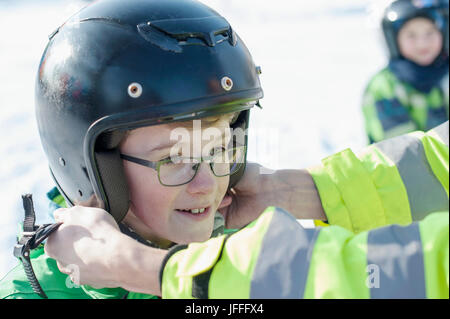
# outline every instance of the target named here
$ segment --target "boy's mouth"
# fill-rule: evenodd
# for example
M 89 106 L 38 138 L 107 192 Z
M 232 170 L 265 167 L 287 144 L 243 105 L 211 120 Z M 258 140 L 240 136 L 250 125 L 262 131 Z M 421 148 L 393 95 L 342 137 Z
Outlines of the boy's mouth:
M 200 208 L 196 209 L 175 209 L 178 211 L 184 212 L 188 212 L 193 214 L 197 214 L 202 213 L 207 209 L 205 208 Z
M 209 205 L 208 207 L 195 208 L 191 209 L 176 209 L 174 210 L 184 215 L 186 215 L 192 217 L 199 218 L 206 217 L 209 213 L 211 209 Z

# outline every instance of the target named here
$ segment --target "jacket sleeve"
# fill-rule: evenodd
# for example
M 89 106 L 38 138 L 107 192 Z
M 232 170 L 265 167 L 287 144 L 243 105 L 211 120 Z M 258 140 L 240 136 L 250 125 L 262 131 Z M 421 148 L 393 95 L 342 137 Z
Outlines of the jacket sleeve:
M 386 140 L 369 146 L 357 156 L 352 151 L 348 149 L 324 159 L 321 166 L 313 168 L 309 170 L 317 187 L 329 224 L 339 225 L 355 233 L 391 224 L 397 224 L 406 225 L 412 222 L 421 220 L 432 212 L 443 211 L 448 211 L 449 171 L 449 126 L 447 122 L 426 133 L 420 132 L 415 132 Z
M 449 287 L 448 248 L 449 243 L 448 224 L 448 212 L 431 214 L 422 221 L 405 226 L 394 225 L 356 234 L 338 226 L 320 227 L 313 229 L 304 229 L 291 215 L 279 208 L 269 207 L 257 220 L 230 236 L 222 236 L 203 243 L 192 243 L 188 246 L 177 246 L 170 251 L 161 269 L 160 280 L 163 298 L 349 298 L 449 298 Z
M 405 87 L 398 82 L 388 69 L 384 69 L 373 77 L 365 90 L 362 100 L 362 110 L 364 118 L 366 133 L 370 143 L 378 142 L 384 139 L 396 136 L 417 130 L 417 126 L 412 120 L 408 110 L 408 94 Z

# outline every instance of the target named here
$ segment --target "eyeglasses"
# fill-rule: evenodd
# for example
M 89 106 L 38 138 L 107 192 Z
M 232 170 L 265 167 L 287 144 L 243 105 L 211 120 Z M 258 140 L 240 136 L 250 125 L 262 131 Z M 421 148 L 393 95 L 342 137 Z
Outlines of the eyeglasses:
M 173 156 L 154 162 L 123 154 L 119 154 L 122 159 L 157 170 L 158 178 L 160 183 L 165 186 L 180 186 L 191 182 L 195 177 L 202 162 L 208 163 L 214 175 L 220 177 L 231 175 L 237 172 L 244 162 L 246 149 L 246 146 L 239 146 L 234 148 L 226 149 L 222 147 L 211 149 L 210 156 L 196 157 L 191 157 Z

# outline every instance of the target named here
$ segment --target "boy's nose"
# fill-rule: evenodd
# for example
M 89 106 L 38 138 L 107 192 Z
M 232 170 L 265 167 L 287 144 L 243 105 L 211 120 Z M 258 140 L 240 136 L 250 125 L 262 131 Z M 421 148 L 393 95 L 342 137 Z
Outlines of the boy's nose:
M 431 40 L 426 36 L 420 36 L 417 41 L 417 45 L 419 48 L 420 49 L 425 49 L 429 47 Z
M 214 189 L 215 183 L 215 177 L 210 167 L 207 163 L 201 163 L 196 175 L 192 181 L 188 184 L 187 191 L 192 194 L 205 194 L 209 193 Z

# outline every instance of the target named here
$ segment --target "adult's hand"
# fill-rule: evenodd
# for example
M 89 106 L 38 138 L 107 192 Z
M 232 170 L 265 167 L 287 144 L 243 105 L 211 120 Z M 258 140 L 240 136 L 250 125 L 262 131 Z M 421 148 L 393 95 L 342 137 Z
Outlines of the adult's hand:
M 314 182 L 307 170 L 282 170 L 272 171 L 256 163 L 249 162 L 246 167 L 246 171 L 241 179 L 233 189 L 233 201 L 226 207 L 221 207 L 220 212 L 225 216 L 227 228 L 239 228 L 244 226 L 255 219 L 269 206 L 275 206 L 283 208 L 299 219 L 311 219 L 326 220 L 326 216 L 323 210 L 321 202 Z M 230 198 L 225 198 L 224 202 L 229 202 Z
M 246 169 L 244 174 L 236 186 L 230 191 L 232 195 L 227 195 L 224 200 L 229 205 L 219 210 L 225 217 L 227 228 L 240 228 L 244 226 L 259 217 L 265 208 L 275 203 L 274 187 L 271 180 L 268 175 L 261 175 L 260 170 L 264 168 L 256 163 L 249 163 L 246 164 Z
M 141 244 L 121 233 L 113 217 L 102 209 L 78 206 L 70 208 L 63 208 L 55 211 L 55 220 L 63 224 L 47 240 L 45 247 L 45 253 L 56 260 L 60 271 L 69 275 L 74 283 L 81 285 L 89 285 L 95 288 L 105 288 L 122 287 L 128 290 L 139 292 L 160 295 L 158 277 L 159 269 L 166 252 L 148 247 Z

